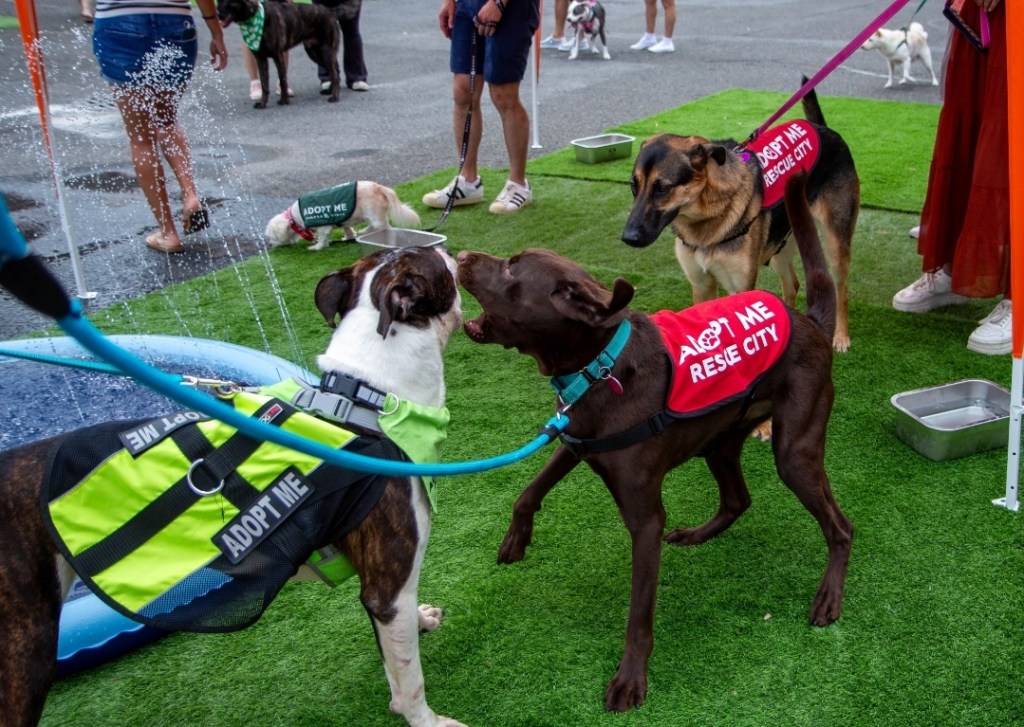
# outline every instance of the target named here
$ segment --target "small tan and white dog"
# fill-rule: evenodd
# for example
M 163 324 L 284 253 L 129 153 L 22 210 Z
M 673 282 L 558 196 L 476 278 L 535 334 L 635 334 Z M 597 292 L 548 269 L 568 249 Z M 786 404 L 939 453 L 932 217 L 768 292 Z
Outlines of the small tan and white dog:
M 931 82 L 933 86 L 939 85 L 938 79 L 933 69 L 931 54 L 927 41 L 927 33 L 919 22 L 913 22 L 904 30 L 879 29 L 862 44 L 862 50 L 877 50 L 888 61 L 888 79 L 884 88 L 893 87 L 895 70 L 898 63 L 902 65 L 902 77 L 898 83 L 902 84 L 914 81 L 910 73 L 911 61 L 918 60 L 923 64 L 931 75 Z
M 418 227 L 421 219 L 414 210 L 400 200 L 392 188 L 370 181 L 359 181 L 346 183 L 308 193 L 297 200 L 283 212 L 274 216 L 266 226 L 265 235 L 272 246 L 293 244 L 302 239 L 315 243 L 308 250 L 322 250 L 329 247 L 331 234 L 335 228 L 344 228 L 346 241 L 356 238 L 355 226 L 365 222 L 367 226 L 364 232 L 390 228 L 392 222 L 401 227 Z
M 596 54 L 600 53 L 603 59 L 610 60 L 610 55 L 607 46 L 605 24 L 606 17 L 604 7 L 596 0 L 571 0 L 567 10 L 567 20 L 572 28 L 573 36 L 573 43 L 568 56 L 569 60 L 576 59 L 583 44 L 589 40 L 591 52 Z

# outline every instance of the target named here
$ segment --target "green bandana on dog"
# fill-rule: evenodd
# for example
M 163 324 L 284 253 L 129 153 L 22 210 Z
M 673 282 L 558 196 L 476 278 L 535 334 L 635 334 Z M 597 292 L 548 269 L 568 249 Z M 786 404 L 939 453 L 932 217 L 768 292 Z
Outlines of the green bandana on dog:
M 256 13 L 245 21 L 238 23 L 243 41 L 248 48 L 253 51 L 258 51 L 262 37 L 265 19 L 265 10 L 262 2 L 260 2 Z

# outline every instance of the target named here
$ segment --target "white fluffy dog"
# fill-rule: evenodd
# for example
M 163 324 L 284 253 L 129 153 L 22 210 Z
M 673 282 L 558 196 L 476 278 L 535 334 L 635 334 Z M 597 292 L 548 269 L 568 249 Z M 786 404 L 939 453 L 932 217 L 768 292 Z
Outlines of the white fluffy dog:
M 421 224 L 418 214 L 400 200 L 392 188 L 370 181 L 357 181 L 319 190 L 303 195 L 283 212 L 274 216 L 266 225 L 265 236 L 273 246 L 296 243 L 300 238 L 316 243 L 307 248 L 311 250 L 325 250 L 330 244 L 330 236 L 334 229 L 343 227 L 346 241 L 356 237 L 354 226 L 366 222 L 365 232 L 389 228 L 392 222 L 401 227 L 417 227 Z
M 912 22 L 906 30 L 879 29 L 862 44 L 862 50 L 876 50 L 884 56 L 888 62 L 888 78 L 885 88 L 893 87 L 895 69 L 898 64 L 902 64 L 902 77 L 898 83 L 903 84 L 914 80 L 910 74 L 912 60 L 919 60 L 927 69 L 931 75 L 931 84 L 937 86 L 939 82 L 933 69 L 930 49 L 927 43 L 928 35 L 920 23 Z

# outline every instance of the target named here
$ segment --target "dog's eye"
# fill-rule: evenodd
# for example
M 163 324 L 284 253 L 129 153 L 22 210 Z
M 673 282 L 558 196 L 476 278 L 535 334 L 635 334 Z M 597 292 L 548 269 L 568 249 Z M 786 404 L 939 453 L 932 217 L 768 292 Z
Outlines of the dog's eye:
M 636 198 L 638 193 L 638 181 L 635 176 L 630 179 L 630 189 L 633 197 Z

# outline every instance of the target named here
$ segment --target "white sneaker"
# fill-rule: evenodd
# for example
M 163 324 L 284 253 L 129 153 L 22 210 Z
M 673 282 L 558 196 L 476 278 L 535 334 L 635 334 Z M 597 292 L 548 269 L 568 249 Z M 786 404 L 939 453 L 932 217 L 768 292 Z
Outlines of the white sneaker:
M 262 95 L 262 87 L 259 79 L 250 80 L 250 85 L 249 98 L 253 101 L 257 101 L 261 99 Z
M 648 52 L 655 53 L 671 53 L 675 51 L 674 43 L 671 38 L 664 38 L 647 49 Z
M 320 95 L 326 95 L 331 93 L 331 80 L 327 80 L 320 83 Z
M 525 186 L 521 185 L 509 180 L 502 191 L 490 206 L 489 211 L 496 214 L 510 214 L 516 212 L 532 202 L 532 191 L 528 182 Z
M 574 42 L 574 38 L 567 36 L 561 43 L 558 47 L 559 52 L 567 52 L 571 50 Z M 582 49 L 582 43 L 581 45 L 581 51 Z
M 970 335 L 967 345 L 968 349 L 975 352 L 992 355 L 1010 354 L 1012 347 L 1012 305 L 1010 299 L 1004 299 L 999 302 L 991 313 L 980 321 L 979 327 Z
M 275 93 L 279 96 L 281 96 L 281 87 L 279 81 L 275 88 Z M 288 88 L 288 97 L 294 97 L 294 91 L 290 88 Z
M 552 35 L 542 40 L 539 47 L 542 49 L 559 49 L 563 43 L 564 44 L 566 39 L 563 37 L 555 37 Z
M 478 178 L 475 183 L 470 183 L 461 175 L 457 175 L 445 188 L 429 192 L 422 197 L 423 204 L 436 209 L 443 209 L 447 206 L 449 197 L 454 197 L 453 206 L 461 206 L 479 203 L 483 201 L 483 186 L 482 179 Z
M 351 90 L 358 92 L 366 92 L 370 90 L 369 85 L 367 81 L 356 81 L 350 86 Z
M 892 305 L 895 310 L 906 312 L 924 312 L 941 306 L 956 305 L 966 303 L 968 298 L 951 292 L 951 277 L 943 268 L 933 273 L 925 273 L 916 281 L 895 294 L 892 301 Z
M 656 45 L 658 41 L 655 36 L 651 35 L 649 36 L 645 34 L 639 41 L 629 47 L 633 50 L 646 50 Z
M 908 235 L 912 238 L 919 239 L 920 233 L 920 225 L 912 227 L 908 232 Z

